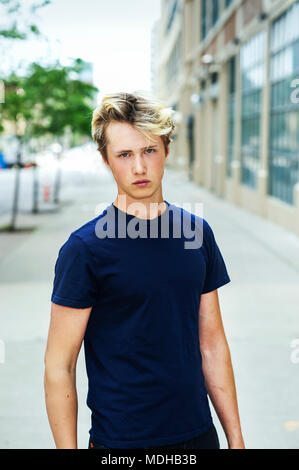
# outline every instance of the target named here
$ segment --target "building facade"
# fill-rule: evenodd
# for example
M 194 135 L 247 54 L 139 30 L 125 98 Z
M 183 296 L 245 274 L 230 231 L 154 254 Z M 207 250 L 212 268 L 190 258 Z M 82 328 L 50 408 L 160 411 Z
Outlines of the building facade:
M 299 235 L 299 4 L 299 0 L 162 0 L 159 30 L 159 55 L 156 59 L 158 74 L 154 92 L 176 110 L 177 129 L 174 137 L 172 157 L 169 161 L 170 165 L 188 170 L 191 179 L 198 184 L 214 192 L 220 197 L 280 224 Z

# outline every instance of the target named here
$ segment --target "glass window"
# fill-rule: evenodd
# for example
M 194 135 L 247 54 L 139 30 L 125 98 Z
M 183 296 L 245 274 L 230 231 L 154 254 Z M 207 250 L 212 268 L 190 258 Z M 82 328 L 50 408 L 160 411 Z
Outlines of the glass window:
M 214 24 L 218 21 L 219 15 L 219 1 L 217 0 L 212 0 L 212 25 L 216 25 Z
M 299 148 L 298 126 L 299 120 L 299 103 L 291 99 L 291 94 L 297 90 L 292 87 L 292 81 L 298 78 L 299 68 L 299 31 L 298 27 L 299 15 L 299 3 L 298 1 L 271 24 L 270 46 L 271 53 L 270 62 L 270 84 L 271 88 L 270 99 L 269 158 L 269 194 L 289 204 L 294 204 L 293 195 L 294 185 L 298 182 L 299 176 L 298 162 Z
M 173 3 L 172 8 L 170 10 L 168 19 L 166 27 L 166 31 L 168 32 L 171 28 L 175 17 L 178 5 L 178 1 L 176 0 L 174 0 Z
M 259 166 L 260 152 L 260 130 L 261 114 L 262 88 L 264 81 L 264 66 L 265 44 L 266 33 L 263 31 L 256 35 L 241 47 L 240 55 L 241 63 L 242 87 L 241 147 L 241 179 L 242 183 L 256 189 L 257 179 L 257 171 Z
M 228 93 L 228 137 L 227 160 L 227 164 L 226 168 L 227 176 L 231 176 L 231 164 L 234 158 L 234 142 L 235 130 L 234 132 L 235 126 L 235 85 L 236 63 L 236 59 L 234 55 L 228 62 L 228 88 L 229 86 Z
M 166 74 L 167 84 L 171 83 L 177 76 L 178 75 L 181 64 L 182 56 L 182 37 L 181 33 L 180 33 L 171 53 L 167 64 Z
M 207 0 L 201 0 L 201 36 L 203 40 L 206 37 L 207 33 Z

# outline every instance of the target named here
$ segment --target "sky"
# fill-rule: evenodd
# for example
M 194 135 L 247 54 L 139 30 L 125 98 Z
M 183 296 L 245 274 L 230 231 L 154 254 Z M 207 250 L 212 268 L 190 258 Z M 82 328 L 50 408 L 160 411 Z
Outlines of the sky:
M 52 63 L 59 59 L 62 64 L 70 64 L 70 58 L 81 58 L 86 61 L 92 62 L 94 67 L 94 83 L 99 89 L 98 102 L 105 93 L 120 91 L 150 90 L 151 29 L 154 23 L 160 16 L 160 0 L 51 0 L 51 4 L 37 10 L 35 18 L 29 12 L 31 3 L 38 3 L 38 0 L 21 0 L 22 13 L 18 20 L 25 24 L 29 18 L 30 22 L 36 24 L 47 41 L 42 38 L 23 41 L 12 41 L 4 47 L 0 47 L 0 67 L 3 71 L 16 70 L 22 73 L 30 62 L 37 61 L 45 64 L 49 59 Z M 2 27 L 7 26 L 2 14 L 0 21 Z
M 150 51 L 151 29 L 155 20 L 159 19 L 160 13 L 160 0 L 52 0 L 52 4 L 39 10 L 38 17 L 38 24 L 40 29 L 50 40 L 52 55 L 59 55 L 61 60 L 64 61 L 71 57 L 79 57 L 94 64 L 94 84 L 101 90 L 98 98 L 107 93 L 118 91 L 150 90 Z

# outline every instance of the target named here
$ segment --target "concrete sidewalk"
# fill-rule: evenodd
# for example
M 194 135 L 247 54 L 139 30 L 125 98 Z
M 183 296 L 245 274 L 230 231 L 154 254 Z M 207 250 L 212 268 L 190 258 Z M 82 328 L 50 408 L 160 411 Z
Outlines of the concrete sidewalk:
M 291 362 L 291 340 L 299 337 L 298 315 L 299 295 L 299 238 L 275 224 L 232 205 L 188 181 L 188 177 L 166 167 L 163 186 L 164 199 L 178 205 L 188 202 L 192 204 L 203 202 L 203 215 L 210 224 L 222 253 L 232 282 L 218 290 L 224 326 L 230 346 L 236 381 L 241 419 L 246 446 L 250 448 L 299 448 L 299 410 L 297 397 L 299 386 L 299 365 Z M 6 254 L 0 257 L 0 338 L 5 344 L 5 363 L 0 365 L 0 448 L 54 448 L 45 408 L 43 386 L 43 358 L 48 330 L 54 265 L 60 247 L 72 231 L 97 215 L 102 202 L 104 207 L 115 200 L 117 187 L 110 173 L 101 170 L 75 176 L 63 186 L 61 210 L 54 214 L 38 215 L 38 229 L 22 238 L 17 244 L 7 239 L 8 235 L 0 235 L 1 252 L 6 246 Z M 80 448 L 87 448 L 90 414 L 86 404 L 87 382 L 82 348 L 79 358 L 77 372 L 77 384 L 79 404 L 78 434 Z M 216 414 L 212 409 L 222 448 L 227 448 L 224 434 Z M 19 223 L 32 225 L 32 216 L 19 219 Z

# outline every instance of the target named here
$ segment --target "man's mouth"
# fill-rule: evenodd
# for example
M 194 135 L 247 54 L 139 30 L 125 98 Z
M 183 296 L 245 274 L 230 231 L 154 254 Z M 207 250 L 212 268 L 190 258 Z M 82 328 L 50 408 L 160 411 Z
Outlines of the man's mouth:
M 149 180 L 142 179 L 144 180 L 138 180 L 133 183 L 134 185 L 139 187 L 143 187 L 147 186 L 150 182 Z

